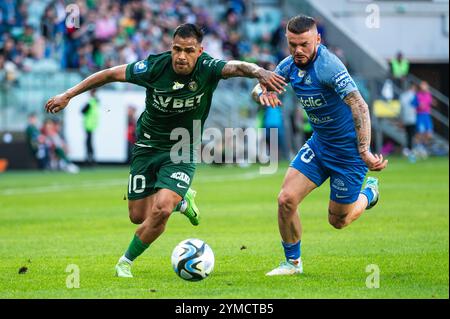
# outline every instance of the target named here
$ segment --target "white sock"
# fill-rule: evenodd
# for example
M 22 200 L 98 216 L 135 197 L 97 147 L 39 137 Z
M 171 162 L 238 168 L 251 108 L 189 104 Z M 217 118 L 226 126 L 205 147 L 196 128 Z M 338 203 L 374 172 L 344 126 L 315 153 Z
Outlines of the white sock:
M 301 263 L 301 257 L 297 258 L 299 259 L 289 259 L 288 261 L 293 264 L 297 266 Z
M 183 199 L 182 202 L 180 209 L 180 212 L 183 212 L 181 213 L 185 212 L 186 208 L 187 210 L 187 205 L 188 205 L 187 201 Z
M 119 262 L 123 262 L 122 261 L 129 263 L 131 265 L 133 262 L 127 258 L 126 258 L 124 254 L 121 258 L 120 256 Z

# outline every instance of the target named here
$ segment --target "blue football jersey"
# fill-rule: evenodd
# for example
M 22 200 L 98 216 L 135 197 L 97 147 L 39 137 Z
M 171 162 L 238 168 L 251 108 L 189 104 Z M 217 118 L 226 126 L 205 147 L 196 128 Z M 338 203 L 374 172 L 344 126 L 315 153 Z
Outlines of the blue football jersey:
M 357 138 L 352 115 L 350 107 L 342 101 L 351 92 L 358 90 L 357 86 L 340 60 L 323 45 L 319 45 L 315 60 L 303 69 L 296 66 L 293 57 L 289 56 L 279 63 L 275 72 L 285 78 L 291 85 L 301 105 L 306 111 L 314 133 L 312 138 L 324 146 L 322 150 L 325 155 L 342 158 L 355 157 L 359 158 L 357 146 Z

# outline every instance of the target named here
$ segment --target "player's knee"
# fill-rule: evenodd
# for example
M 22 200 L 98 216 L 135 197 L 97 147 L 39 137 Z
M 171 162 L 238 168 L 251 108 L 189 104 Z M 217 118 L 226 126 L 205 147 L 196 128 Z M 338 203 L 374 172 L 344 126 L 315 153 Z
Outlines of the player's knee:
M 345 227 L 346 225 L 346 215 L 337 215 L 332 212 L 329 210 L 328 218 L 330 225 L 331 225 L 336 229 L 341 229 Z
M 145 218 L 139 215 L 135 215 L 130 212 L 129 217 L 130 221 L 134 224 L 137 224 L 138 225 L 143 223 L 145 219 Z
M 283 190 L 279 193 L 278 200 L 279 213 L 283 215 L 293 213 L 291 212 L 296 212 L 296 208 L 297 204 L 296 205 L 295 197 L 293 194 Z
M 144 213 L 136 207 L 132 205 L 129 205 L 129 217 L 130 221 L 134 224 L 140 224 L 144 222 L 145 218 L 145 213 Z

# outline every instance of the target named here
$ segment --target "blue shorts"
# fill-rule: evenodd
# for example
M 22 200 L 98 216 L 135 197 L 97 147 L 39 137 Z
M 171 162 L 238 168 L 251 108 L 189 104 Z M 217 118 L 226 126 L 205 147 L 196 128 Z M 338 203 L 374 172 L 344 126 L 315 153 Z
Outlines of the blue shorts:
M 358 199 L 368 168 L 360 158 L 355 158 L 353 164 L 349 163 L 348 158 L 344 161 L 337 161 L 335 157 L 326 156 L 321 151 L 320 143 L 311 139 L 305 143 L 291 163 L 290 166 L 302 173 L 319 187 L 324 181 L 330 178 L 330 199 L 338 203 L 347 204 L 353 203 Z
M 430 114 L 424 114 L 419 113 L 418 115 L 417 113 L 416 130 L 419 133 L 432 133 L 433 131 L 433 126 L 432 119 Z

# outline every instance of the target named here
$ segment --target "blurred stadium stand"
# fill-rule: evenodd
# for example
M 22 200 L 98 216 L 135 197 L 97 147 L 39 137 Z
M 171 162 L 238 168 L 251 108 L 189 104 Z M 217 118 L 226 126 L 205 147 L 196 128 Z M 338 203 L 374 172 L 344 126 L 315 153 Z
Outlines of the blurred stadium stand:
M 118 1 L 102 0 L 70 1 L 1 0 L 0 11 L 0 150 L 7 148 L 2 136 L 13 132 L 13 143 L 23 143 L 27 114 L 37 111 L 39 118 L 44 119 L 43 105 L 48 98 L 72 86 L 91 73 L 110 66 L 145 58 L 148 54 L 167 50 L 173 28 L 181 22 L 194 22 L 203 26 L 207 33 L 203 45 L 213 56 L 226 59 L 244 59 L 272 69 L 288 53 L 284 38 L 284 22 L 293 15 L 303 13 L 319 18 L 326 43 L 347 65 L 372 109 L 374 146 L 379 152 L 386 137 L 403 146 L 405 142 L 405 134 L 398 128 L 396 115 L 374 117 L 376 101 L 382 101 L 381 89 L 389 74 L 389 60 L 400 50 L 411 62 L 409 81 L 427 80 L 432 85 L 432 94 L 439 103 L 432 113 L 436 129 L 435 143 L 448 154 L 448 1 L 418 1 L 304 0 L 264 0 L 150 1 Z M 248 94 L 256 81 L 245 79 L 233 79 L 221 82 L 215 94 L 212 109 L 206 126 L 221 128 L 230 127 L 255 127 L 257 107 Z M 290 90 L 284 99 L 284 115 L 287 144 L 291 145 L 293 127 L 289 118 L 297 106 L 294 94 Z M 74 29 L 65 28 L 66 8 L 71 3 L 79 4 L 81 17 L 79 34 L 74 38 Z M 370 13 L 368 4 L 376 4 L 380 10 L 380 28 L 367 28 L 365 22 Z M 135 86 L 119 83 L 106 86 L 103 90 L 143 90 Z M 112 24 L 103 31 L 111 30 L 111 35 L 98 35 L 100 20 L 107 24 L 109 17 Z M 289 150 L 294 153 L 301 139 Z M 395 87 L 396 92 L 402 89 Z M 14 167 L 10 160 L 9 166 Z

